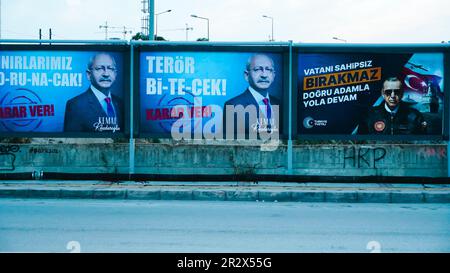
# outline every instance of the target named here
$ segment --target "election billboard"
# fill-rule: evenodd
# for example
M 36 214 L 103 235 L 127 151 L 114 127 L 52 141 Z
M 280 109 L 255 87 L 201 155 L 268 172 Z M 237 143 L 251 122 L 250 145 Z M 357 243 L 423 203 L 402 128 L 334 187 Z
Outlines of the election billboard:
M 65 136 L 80 136 L 111 135 L 123 133 L 125 117 L 124 100 L 125 93 L 124 78 L 124 51 L 99 47 L 80 50 L 61 46 L 56 47 L 44 46 L 17 50 L 18 46 L 8 48 L 4 46 L 0 52 L 0 132 L 4 135 L 11 134 Z
M 139 129 L 142 135 L 154 135 L 173 138 L 182 134 L 183 138 L 206 138 L 211 137 L 217 139 L 227 138 L 238 139 L 260 138 L 260 134 L 264 133 L 270 137 L 281 134 L 281 110 L 283 105 L 284 57 L 283 53 L 279 51 L 204 51 L 195 49 L 180 51 L 156 51 L 142 50 L 139 55 L 139 92 L 140 118 Z
M 332 135 L 359 136 L 363 138 L 369 136 L 392 136 L 396 135 L 423 136 L 441 136 L 443 132 L 444 96 L 444 54 L 435 52 L 397 53 L 338 52 L 338 53 L 298 53 L 297 88 L 297 134 L 302 135 Z

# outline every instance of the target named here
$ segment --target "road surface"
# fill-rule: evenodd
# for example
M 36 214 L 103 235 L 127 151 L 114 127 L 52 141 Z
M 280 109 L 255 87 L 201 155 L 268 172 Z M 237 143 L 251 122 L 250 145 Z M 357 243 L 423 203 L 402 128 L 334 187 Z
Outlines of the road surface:
M 5 199 L 0 199 L 0 252 L 185 252 L 231 252 L 235 253 L 320 252 L 450 252 L 450 204 L 361 204 L 246 202 L 170 201 L 92 200 L 36 199 Z

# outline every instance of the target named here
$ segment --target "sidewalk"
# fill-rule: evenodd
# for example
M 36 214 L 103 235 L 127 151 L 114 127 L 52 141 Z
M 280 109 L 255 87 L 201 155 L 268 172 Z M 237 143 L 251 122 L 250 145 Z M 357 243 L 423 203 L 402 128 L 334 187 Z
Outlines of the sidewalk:
M 386 184 L 364 183 L 289 183 L 267 182 L 252 183 L 248 182 L 127 182 L 112 183 L 101 181 L 41 181 L 32 180 L 28 181 L 0 181 L 0 197 L 7 198 L 61 198 L 84 199 L 118 199 L 141 200 L 197 200 L 220 201 L 251 201 L 274 202 L 331 202 L 354 203 L 450 203 L 450 185 L 446 184 Z

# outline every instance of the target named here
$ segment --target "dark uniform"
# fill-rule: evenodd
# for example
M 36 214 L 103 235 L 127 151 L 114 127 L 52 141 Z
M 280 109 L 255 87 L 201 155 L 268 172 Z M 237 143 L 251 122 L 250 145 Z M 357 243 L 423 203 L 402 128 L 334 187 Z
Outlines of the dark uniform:
M 386 110 L 384 103 L 371 109 L 363 121 L 359 124 L 358 133 L 361 134 L 372 134 L 395 135 L 420 134 L 426 134 L 427 124 L 424 119 L 422 114 L 417 110 L 409 106 L 407 102 L 400 101 L 397 113 L 393 115 Z

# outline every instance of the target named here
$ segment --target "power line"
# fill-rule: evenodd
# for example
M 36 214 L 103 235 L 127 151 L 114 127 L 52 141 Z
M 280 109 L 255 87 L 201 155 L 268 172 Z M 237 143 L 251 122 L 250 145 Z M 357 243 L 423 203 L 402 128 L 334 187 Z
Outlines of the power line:
M 99 27 L 100 29 L 104 28 L 105 30 L 105 40 L 108 40 L 108 33 L 121 33 L 123 34 L 123 38 L 125 41 L 127 33 L 128 34 L 131 34 L 132 32 L 131 28 L 125 26 L 121 27 L 109 26 L 107 21 L 106 20 L 105 25 L 100 25 Z M 122 31 L 109 31 L 109 29 L 122 29 Z
M 121 31 L 123 35 L 123 39 L 126 40 L 126 34 L 132 34 L 132 30 L 131 29 L 124 26 L 123 25 L 123 30 Z
M 67 38 L 58 34 L 59 35 L 52 34 L 52 38 L 53 37 L 60 39 L 67 39 Z
M 188 41 L 188 32 L 193 30 L 193 27 L 189 27 L 187 23 L 185 24 L 185 28 L 181 28 L 169 29 L 163 29 L 163 31 L 186 31 L 186 41 Z
M 105 25 L 100 25 L 99 27 L 100 29 L 104 28 L 105 30 L 105 40 L 108 40 L 108 28 L 110 28 L 110 25 L 109 27 L 107 22 L 106 20 Z

